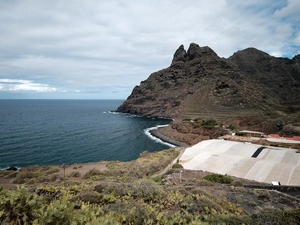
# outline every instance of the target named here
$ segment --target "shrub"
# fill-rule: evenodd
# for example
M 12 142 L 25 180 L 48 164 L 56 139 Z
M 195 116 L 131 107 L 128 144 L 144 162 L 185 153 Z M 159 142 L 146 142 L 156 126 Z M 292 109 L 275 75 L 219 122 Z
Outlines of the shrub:
M 49 182 L 50 180 L 50 178 L 49 177 L 41 176 L 37 178 L 36 179 L 36 184 L 37 182 L 40 183 Z
M 245 133 L 240 132 L 236 132 L 236 134 L 234 135 L 239 136 L 247 136 L 247 134 Z
M 152 178 L 153 181 L 157 183 L 162 181 L 163 177 L 163 175 L 158 175 L 160 176 L 156 176 Z
M 37 196 L 38 195 L 30 194 L 23 188 L 16 191 L 0 191 L 0 224 L 32 224 L 33 221 L 38 214 L 38 210 L 42 207 L 43 202 L 42 198 Z
M 217 122 L 216 121 L 211 119 L 212 120 L 202 121 L 202 124 L 200 125 L 205 126 L 216 126 L 217 124 Z
M 262 194 L 261 192 L 258 196 L 258 200 L 263 201 L 268 201 L 271 197 L 270 193 L 268 191 L 264 190 L 263 189 Z
M 82 177 L 86 179 L 93 177 L 91 176 L 100 175 L 102 174 L 100 170 L 94 168 L 90 170 Z
M 203 179 L 213 182 L 219 183 L 230 184 L 233 180 L 230 176 L 218 174 L 212 174 L 205 176 Z
M 238 187 L 242 187 L 243 185 L 243 183 L 242 182 L 238 180 L 234 180 L 232 183 L 233 186 Z
M 60 171 L 59 168 L 50 168 L 49 170 L 45 171 L 45 175 L 48 175 L 59 172 Z
M 181 165 L 182 164 L 176 163 L 171 167 L 174 169 L 179 169 L 184 167 Z
M 36 172 L 25 170 L 21 170 L 17 175 L 13 182 L 13 183 L 18 184 L 23 184 L 27 181 L 25 180 L 30 180 L 39 176 L 38 175 Z
M 136 180 L 132 185 L 132 193 L 131 195 L 137 198 L 142 198 L 147 201 L 152 201 L 158 199 L 159 199 L 163 196 L 164 192 L 164 191 L 161 186 L 154 182 L 154 181 L 146 179 Z
M 164 191 L 162 187 L 153 181 L 152 180 L 144 179 L 141 179 L 137 180 L 132 183 L 122 183 L 108 182 L 102 183 L 98 185 L 95 187 L 95 191 L 104 195 L 107 194 L 113 194 L 120 197 L 124 196 L 129 195 L 135 198 L 141 198 L 145 200 L 146 201 L 151 201 L 156 200 L 162 197 L 164 193 Z
M 83 192 L 71 198 L 71 199 L 72 202 L 76 202 L 80 201 L 92 204 L 99 204 L 101 203 L 101 199 L 102 199 L 101 195 L 99 195 L 99 193 L 92 191 L 85 191 L 87 192 Z
M 8 173 L 3 177 L 6 178 L 15 178 L 19 172 L 17 171 L 8 171 Z
M 232 123 L 231 126 L 230 124 L 228 128 L 231 130 L 235 130 L 236 129 L 234 125 L 233 127 Z
M 50 178 L 50 181 L 62 181 L 64 179 L 62 175 L 58 174 L 52 174 Z
M 212 186 L 215 184 L 212 182 L 207 180 L 201 179 L 203 180 L 200 180 L 196 183 L 200 186 Z
M 76 171 L 74 171 L 70 173 L 69 176 L 71 177 L 75 177 L 76 178 L 81 176 L 80 172 Z
M 165 175 L 169 175 L 174 173 L 176 170 L 177 169 L 172 169 L 168 170 L 165 174 Z

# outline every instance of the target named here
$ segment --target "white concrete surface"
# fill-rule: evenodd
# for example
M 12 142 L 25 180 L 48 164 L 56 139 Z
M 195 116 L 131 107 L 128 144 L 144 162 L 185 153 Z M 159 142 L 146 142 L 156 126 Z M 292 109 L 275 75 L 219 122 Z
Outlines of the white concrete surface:
M 296 153 L 296 149 L 281 148 L 238 142 L 215 139 L 211 140 L 203 141 L 191 147 L 187 148 L 179 160 L 185 169 L 209 171 L 210 172 L 229 175 L 262 182 L 270 183 L 273 181 L 280 181 L 282 185 L 300 185 L 300 153 Z M 265 147 L 255 159 L 251 157 L 259 147 Z
M 270 142 L 284 143 L 295 144 L 300 144 L 300 141 L 296 140 L 289 140 L 282 138 L 267 138 L 266 140 Z

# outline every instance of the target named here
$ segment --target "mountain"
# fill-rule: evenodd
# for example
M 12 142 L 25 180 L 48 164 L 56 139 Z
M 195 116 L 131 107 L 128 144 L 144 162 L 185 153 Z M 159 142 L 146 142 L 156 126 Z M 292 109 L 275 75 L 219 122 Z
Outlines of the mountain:
M 213 119 L 224 124 L 232 124 L 241 128 L 248 128 L 268 132 L 277 132 L 287 124 L 296 124 L 300 122 L 300 54 L 291 59 L 274 57 L 254 48 L 249 48 L 235 53 L 227 59 L 221 58 L 209 47 L 202 47 L 192 42 L 186 52 L 182 44 L 174 54 L 172 62 L 169 67 L 153 73 L 144 81 L 134 88 L 130 96 L 119 107 L 116 111 L 147 116 L 160 116 L 181 119 L 190 118 Z

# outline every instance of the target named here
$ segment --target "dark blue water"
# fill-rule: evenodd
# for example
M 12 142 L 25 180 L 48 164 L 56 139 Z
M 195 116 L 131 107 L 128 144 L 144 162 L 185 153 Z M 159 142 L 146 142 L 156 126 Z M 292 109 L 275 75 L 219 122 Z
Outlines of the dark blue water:
M 137 158 L 141 152 L 146 150 L 150 152 L 159 151 L 170 147 L 152 139 L 144 132 L 148 128 L 170 123 L 170 120 L 139 117 L 126 114 L 113 113 L 122 102 L 122 100 L 0 100 L 0 168 L 5 168 L 9 166 L 23 167 L 33 165 L 54 165 L 93 162 L 104 160 L 110 160 L 129 161 Z

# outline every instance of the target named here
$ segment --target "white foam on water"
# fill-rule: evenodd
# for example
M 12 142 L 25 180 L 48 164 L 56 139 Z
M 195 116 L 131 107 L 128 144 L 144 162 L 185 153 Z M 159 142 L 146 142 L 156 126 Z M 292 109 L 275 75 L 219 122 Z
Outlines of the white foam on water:
M 144 130 L 145 134 L 151 139 L 158 143 L 160 143 L 170 147 L 176 147 L 176 146 L 167 142 L 163 141 L 160 139 L 152 135 L 150 132 L 152 130 L 158 129 L 158 128 L 167 126 L 169 125 L 156 125 L 158 126 L 148 128 Z

